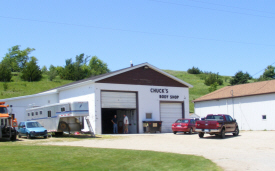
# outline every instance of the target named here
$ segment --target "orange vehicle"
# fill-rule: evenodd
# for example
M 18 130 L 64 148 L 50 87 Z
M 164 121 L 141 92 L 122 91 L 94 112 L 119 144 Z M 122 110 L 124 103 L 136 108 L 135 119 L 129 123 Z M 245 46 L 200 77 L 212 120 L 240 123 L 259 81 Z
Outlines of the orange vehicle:
M 0 102 L 0 136 L 1 140 L 3 138 L 10 140 L 16 140 L 17 131 L 16 131 L 15 127 L 17 127 L 17 121 L 14 114 L 9 114 L 8 109 L 8 107 L 12 107 L 13 106 L 5 105 L 5 102 Z

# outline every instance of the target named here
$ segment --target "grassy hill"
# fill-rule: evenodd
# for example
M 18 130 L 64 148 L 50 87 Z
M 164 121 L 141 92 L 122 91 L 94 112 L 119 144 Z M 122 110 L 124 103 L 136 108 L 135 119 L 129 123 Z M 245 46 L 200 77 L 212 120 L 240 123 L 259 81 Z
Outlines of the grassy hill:
M 205 74 L 190 74 L 184 71 L 180 71 L 164 70 L 166 72 L 188 83 L 194 86 L 193 87 L 189 89 L 189 111 L 190 113 L 194 113 L 194 103 L 191 101 L 209 93 L 209 89 L 208 91 L 209 86 L 207 86 L 204 84 L 204 80 L 201 78 L 205 77 Z M 218 86 L 217 89 L 230 85 L 229 82 L 229 76 L 221 76 L 219 77 L 223 79 L 223 84 L 222 86 Z
M 20 77 L 16 74 L 14 74 L 12 78 L 12 82 L 5 83 L 1 82 L 0 83 L 0 99 L 29 95 L 34 94 L 48 90 L 72 82 L 72 81 L 67 80 L 63 80 L 58 77 L 53 81 L 49 81 L 47 75 L 43 75 L 43 79 L 42 80 L 37 82 L 33 82 L 21 81 Z M 194 113 L 194 105 L 192 101 L 193 100 L 204 95 L 209 93 L 208 89 L 209 87 L 204 84 L 204 80 L 201 78 L 206 76 L 203 74 L 193 75 L 195 74 L 188 74 L 188 73 L 184 71 L 180 71 L 164 70 L 166 72 L 194 86 L 194 87 L 189 89 L 189 100 L 190 113 Z M 231 77 L 225 76 L 221 76 L 224 82 L 223 86 L 218 86 L 218 89 L 223 87 L 229 85 L 229 78 Z

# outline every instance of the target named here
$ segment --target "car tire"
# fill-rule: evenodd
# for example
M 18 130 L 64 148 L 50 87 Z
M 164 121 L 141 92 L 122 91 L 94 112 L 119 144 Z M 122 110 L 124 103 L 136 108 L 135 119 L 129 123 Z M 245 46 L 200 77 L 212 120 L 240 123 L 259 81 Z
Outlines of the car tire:
M 204 137 L 204 133 L 200 132 L 199 135 L 200 138 L 203 138 Z
M 43 137 L 45 138 L 43 139 L 47 139 L 47 135 Z
M 175 134 L 178 132 L 176 131 L 172 132 Z
M 194 133 L 193 132 L 193 129 L 191 127 L 189 133 L 190 134 Z
M 220 136 L 223 140 L 225 137 L 225 129 L 222 129 L 221 132 Z
M 27 133 L 26 135 L 27 139 L 31 139 L 31 138 L 30 134 Z
M 233 132 L 233 136 L 238 136 L 239 134 L 239 128 L 237 126 L 234 134 Z
M 18 135 L 18 138 L 21 138 L 20 132 Z
M 16 134 L 15 134 L 11 136 L 11 141 L 16 141 Z

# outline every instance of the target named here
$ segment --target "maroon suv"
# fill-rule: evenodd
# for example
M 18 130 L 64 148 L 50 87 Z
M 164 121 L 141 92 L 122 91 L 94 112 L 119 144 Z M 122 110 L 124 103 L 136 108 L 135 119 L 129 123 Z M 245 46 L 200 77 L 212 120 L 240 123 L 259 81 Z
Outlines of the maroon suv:
M 193 119 L 189 119 L 181 118 L 183 119 L 179 119 L 174 123 L 172 125 L 172 130 L 175 135 L 178 132 L 182 132 L 192 134 L 192 133 L 195 129 L 195 120 Z

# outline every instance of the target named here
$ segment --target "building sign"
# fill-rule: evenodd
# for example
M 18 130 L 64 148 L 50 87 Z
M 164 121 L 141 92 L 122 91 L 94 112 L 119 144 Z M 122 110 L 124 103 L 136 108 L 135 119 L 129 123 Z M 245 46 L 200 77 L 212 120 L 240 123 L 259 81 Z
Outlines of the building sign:
M 163 89 L 155 88 L 151 88 L 150 91 L 152 93 L 159 93 L 160 94 L 159 97 L 161 99 L 179 99 L 179 95 L 168 95 L 169 91 L 168 89 Z

